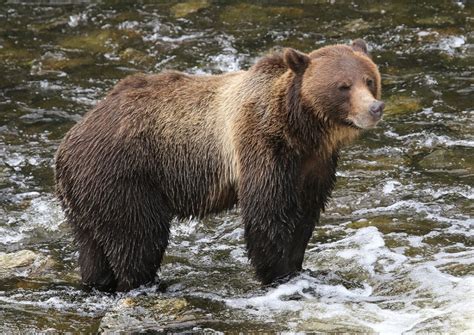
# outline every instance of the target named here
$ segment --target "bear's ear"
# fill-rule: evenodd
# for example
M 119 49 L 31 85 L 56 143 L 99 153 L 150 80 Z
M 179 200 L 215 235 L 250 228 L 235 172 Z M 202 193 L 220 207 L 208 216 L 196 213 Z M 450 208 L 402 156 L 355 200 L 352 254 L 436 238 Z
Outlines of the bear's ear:
M 367 55 L 368 56 L 370 56 L 366 42 L 362 39 L 358 39 L 354 40 L 351 47 L 355 51 L 361 52 Z
M 291 70 L 297 74 L 303 74 L 310 62 L 310 60 L 309 56 L 294 49 L 290 48 L 286 48 L 284 51 L 283 56 L 286 64 Z

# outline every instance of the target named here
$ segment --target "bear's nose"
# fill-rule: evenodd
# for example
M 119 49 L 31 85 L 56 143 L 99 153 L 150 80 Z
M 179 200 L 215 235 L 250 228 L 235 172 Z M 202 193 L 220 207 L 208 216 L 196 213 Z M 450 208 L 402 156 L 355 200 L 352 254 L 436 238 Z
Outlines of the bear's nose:
M 370 114 L 376 118 L 381 118 L 381 117 L 383 114 L 383 110 L 385 106 L 384 102 L 376 100 L 370 105 L 369 110 Z

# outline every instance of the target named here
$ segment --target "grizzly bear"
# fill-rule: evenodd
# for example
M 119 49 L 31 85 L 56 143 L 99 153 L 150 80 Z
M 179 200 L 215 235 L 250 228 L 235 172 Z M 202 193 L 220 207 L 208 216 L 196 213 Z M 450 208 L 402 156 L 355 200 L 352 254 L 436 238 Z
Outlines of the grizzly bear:
M 154 75 L 132 75 L 120 81 L 102 101 L 68 132 L 59 147 L 56 157 L 55 174 L 57 193 L 73 232 L 79 251 L 79 262 L 83 283 L 98 289 L 112 291 L 125 291 L 153 282 L 167 247 L 172 218 L 199 217 L 230 209 L 238 203 L 244 225 L 248 255 L 260 281 L 267 284 L 301 270 L 305 249 L 315 226 L 335 184 L 335 171 L 341 146 L 356 138 L 362 129 L 372 128 L 380 121 L 384 106 L 380 100 L 381 80 L 377 67 L 370 58 L 364 41 L 358 39 L 351 45 L 336 45 L 324 47 L 307 54 L 292 49 L 262 58 L 248 70 L 218 75 L 190 75 L 172 70 Z

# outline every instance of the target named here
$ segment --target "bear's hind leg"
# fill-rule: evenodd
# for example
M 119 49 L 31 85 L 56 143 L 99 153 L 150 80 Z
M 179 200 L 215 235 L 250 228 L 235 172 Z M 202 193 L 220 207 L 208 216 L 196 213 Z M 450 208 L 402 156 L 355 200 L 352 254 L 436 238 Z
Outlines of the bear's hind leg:
M 122 184 L 120 190 L 114 192 L 114 201 L 107 207 L 107 222 L 101 226 L 106 228 L 97 234 L 108 261 L 113 271 L 117 282 L 116 291 L 127 291 L 142 285 L 153 283 L 157 272 L 159 268 L 168 243 L 171 215 L 157 191 L 139 183 L 132 185 Z
M 150 226 L 149 228 L 141 232 L 131 233 L 128 235 L 114 236 L 107 243 L 107 249 L 109 252 L 109 260 L 113 269 L 117 282 L 116 291 L 128 291 L 143 285 L 154 283 L 157 272 L 160 267 L 168 242 L 169 233 L 168 228 L 169 223 L 165 223 L 149 222 L 150 225 L 157 225 L 154 227 Z
M 102 291 L 115 291 L 116 287 L 116 280 L 113 272 L 104 254 L 102 249 L 90 233 L 85 237 L 78 241 L 79 249 L 79 263 L 82 280 L 85 285 L 96 288 Z

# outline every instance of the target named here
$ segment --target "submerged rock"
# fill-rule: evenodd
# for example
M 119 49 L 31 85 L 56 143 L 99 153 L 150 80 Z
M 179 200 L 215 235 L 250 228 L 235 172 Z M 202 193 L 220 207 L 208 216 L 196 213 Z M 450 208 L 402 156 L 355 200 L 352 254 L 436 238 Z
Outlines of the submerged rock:
M 354 320 L 342 320 L 339 318 L 334 318 L 334 320 L 321 319 L 315 318 L 310 318 L 302 322 L 302 323 L 298 328 L 298 332 L 311 332 L 340 334 L 341 333 L 357 333 L 372 334 L 373 330 L 360 324 L 354 324 Z
M 433 27 L 434 27 L 438 26 L 443 27 L 447 25 L 453 25 L 456 23 L 454 18 L 450 16 L 445 15 L 441 16 L 433 15 L 429 15 L 429 16 L 417 18 L 415 19 L 415 23 L 422 26 Z
M 256 26 L 268 24 L 275 21 L 279 21 L 282 19 L 300 18 L 304 13 L 303 8 L 280 6 L 282 7 L 266 6 L 262 6 L 251 4 L 242 3 L 240 4 L 226 7 L 221 14 L 221 21 L 233 25 L 239 25 L 244 22 L 256 24 Z
M 271 322 L 257 318 L 248 319 L 243 310 L 230 308 L 224 302 L 206 298 L 194 297 L 170 297 L 152 293 L 146 296 L 130 297 L 123 298 L 102 318 L 99 328 L 99 332 L 110 333 L 124 332 L 169 333 L 200 333 L 204 331 L 208 333 L 232 331 L 237 329 L 244 332 L 257 331 L 275 332 L 286 328 Z
M 90 32 L 85 35 L 70 36 L 64 39 L 60 42 L 60 46 L 64 48 L 71 49 L 77 49 L 90 51 L 94 53 L 104 53 L 112 50 L 112 45 L 115 38 L 113 31 L 109 30 L 99 30 Z
M 39 22 L 31 23 L 27 25 L 27 29 L 28 29 L 35 32 L 35 33 L 39 33 L 47 31 L 60 31 L 68 26 L 69 19 L 68 15 L 62 15 L 64 16 L 55 17 L 49 20 Z
M 0 253 L 0 269 L 4 270 L 25 267 L 33 264 L 37 257 L 37 256 L 33 251 L 27 250 L 22 250 L 17 252 L 11 253 Z
M 133 48 L 128 48 L 126 49 L 119 54 L 120 58 L 133 64 L 138 65 L 142 65 L 149 66 L 153 65 L 156 61 L 154 58 L 147 54 L 141 51 L 137 50 Z
M 29 250 L 20 250 L 20 251 L 9 253 L 0 253 L 0 280 L 11 279 L 17 277 L 42 277 L 48 274 L 55 264 L 54 260 L 49 256 L 42 255 Z
M 141 36 L 135 31 L 130 29 L 117 31 L 118 30 L 106 29 L 99 29 L 90 31 L 82 35 L 69 36 L 63 39 L 59 43 L 60 47 L 67 49 L 78 50 L 82 50 L 91 53 L 97 54 L 110 52 L 119 50 L 135 43 L 142 43 Z
M 32 62 L 31 69 L 31 74 L 33 75 L 58 74 L 64 71 L 72 70 L 79 67 L 92 64 L 94 63 L 94 59 L 90 56 L 86 56 L 78 58 L 71 58 L 67 57 L 64 53 L 60 52 L 51 52 L 47 51 L 49 52 L 44 53 L 40 58 Z
M 452 150 L 443 148 L 435 150 L 420 160 L 419 164 L 421 168 L 428 172 L 441 172 L 441 171 L 453 173 L 474 173 L 474 160 L 460 150 Z
M 0 62 L 7 64 L 14 64 L 23 65 L 28 63 L 34 58 L 34 54 L 30 51 L 25 48 L 21 48 L 16 46 L 15 44 L 10 41 L 0 41 Z
M 192 13 L 198 12 L 200 10 L 209 6 L 209 2 L 206 0 L 190 0 L 188 1 L 176 4 L 170 8 L 171 12 L 176 18 L 179 18 L 184 17 Z
M 133 332 L 152 331 L 161 332 L 190 330 L 200 325 L 211 321 L 209 316 L 201 309 L 197 308 L 191 304 L 184 298 L 162 298 L 140 297 L 132 298 L 128 297 L 120 301 L 117 306 L 107 313 L 103 318 L 100 325 L 100 331 L 107 332 Z
M 346 23 L 343 27 L 343 28 L 345 31 L 356 32 L 367 30 L 370 28 L 371 28 L 371 24 L 361 18 L 360 18 L 349 21 L 347 24 Z
M 401 232 L 410 234 L 415 236 L 424 235 L 428 233 L 434 229 L 442 226 L 433 221 L 427 220 L 408 220 L 404 219 L 400 220 L 396 219 L 395 221 L 391 216 L 379 216 L 377 217 L 373 217 L 368 220 L 362 220 L 351 222 L 348 226 L 349 228 L 358 229 L 371 226 L 375 227 L 384 234 L 396 233 Z
M 394 115 L 412 113 L 422 110 L 422 104 L 421 99 L 407 96 L 393 96 L 386 101 L 387 106 L 386 111 L 387 115 Z

